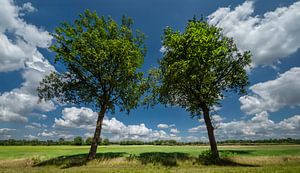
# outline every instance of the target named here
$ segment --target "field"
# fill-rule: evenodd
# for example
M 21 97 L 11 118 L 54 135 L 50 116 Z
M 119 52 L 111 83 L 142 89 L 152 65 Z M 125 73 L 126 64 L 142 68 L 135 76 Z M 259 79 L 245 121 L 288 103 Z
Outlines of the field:
M 201 152 L 209 148 L 206 146 L 147 146 L 143 145 L 137 146 L 125 146 L 111 145 L 109 146 L 100 146 L 98 149 L 98 158 L 97 160 L 86 163 L 84 158 L 89 148 L 88 146 L 0 146 L 0 172 L 92 172 L 182 172 L 206 172 L 210 173 L 219 172 L 283 172 L 300 172 L 300 145 L 267 145 L 245 146 L 220 146 L 221 155 L 226 154 L 230 164 L 209 166 L 198 163 L 197 158 Z

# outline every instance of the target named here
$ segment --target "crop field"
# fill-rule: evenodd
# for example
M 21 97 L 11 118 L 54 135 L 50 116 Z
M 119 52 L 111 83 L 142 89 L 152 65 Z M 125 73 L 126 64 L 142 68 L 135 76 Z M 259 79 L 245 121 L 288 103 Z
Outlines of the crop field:
M 217 172 L 283 172 L 300 172 L 300 145 L 266 145 L 244 146 L 219 146 L 221 156 L 226 155 L 227 160 L 230 160 L 229 164 L 219 165 L 204 165 L 197 162 L 198 155 L 209 148 L 206 146 L 159 146 L 141 145 L 127 146 L 111 145 L 109 146 L 99 146 L 97 159 L 89 162 L 85 162 L 86 153 L 88 152 L 90 146 L 0 146 L 0 172 L 92 172 L 206 172 L 210 173 Z

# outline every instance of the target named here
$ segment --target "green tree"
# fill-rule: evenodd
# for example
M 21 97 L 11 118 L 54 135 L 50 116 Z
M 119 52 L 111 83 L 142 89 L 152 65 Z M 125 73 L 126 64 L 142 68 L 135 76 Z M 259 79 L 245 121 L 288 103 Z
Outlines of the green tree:
M 133 33 L 131 26 L 133 22 L 131 18 L 123 16 L 120 26 L 110 17 L 98 17 L 97 13 L 86 10 L 82 15 L 71 24 L 65 22 L 61 26 L 57 27 L 53 36 L 55 40 L 54 44 L 49 48 L 56 53 L 55 62 L 59 62 L 66 66 L 66 70 L 63 74 L 54 72 L 47 76 L 43 80 L 37 90 L 40 99 L 44 99 L 48 100 L 54 98 L 59 101 L 65 103 L 84 104 L 95 108 L 98 114 L 95 131 L 88 158 L 88 160 L 95 158 L 97 148 L 101 132 L 103 119 L 106 113 L 114 113 L 116 105 L 120 111 L 130 112 L 130 110 L 137 107 L 141 96 L 145 90 L 145 83 L 143 79 L 143 73 L 136 71 L 142 65 L 146 51 L 144 40 L 144 36 L 139 30 Z
M 105 138 L 107 139 L 105 139 L 102 141 L 102 145 L 109 145 L 109 139 Z
M 219 158 L 217 146 L 214 134 L 214 129 L 210 115 L 213 106 L 219 103 L 222 99 L 225 92 L 230 91 L 234 91 L 242 94 L 246 92 L 245 88 L 248 83 L 248 77 L 245 68 L 251 63 L 251 54 L 247 51 L 243 53 L 240 52 L 232 39 L 223 35 L 220 29 L 207 23 L 206 21 L 193 19 L 188 22 L 184 32 L 175 31 L 169 27 L 164 30 L 163 41 L 163 46 L 165 50 L 163 57 L 160 61 L 160 65 L 159 69 L 150 71 L 152 79 L 158 78 L 159 80 L 153 89 L 154 93 L 159 102 L 168 105 L 179 106 L 190 112 L 192 116 L 200 118 L 203 116 L 207 129 L 211 150 L 214 157 Z
M 87 145 L 91 145 L 93 140 L 93 138 L 91 137 L 87 137 L 85 141 L 86 146 Z
M 76 136 L 78 137 L 75 137 L 73 141 L 74 145 L 82 145 L 83 144 L 83 140 L 81 136 Z
M 64 145 L 65 141 L 65 139 L 64 138 L 60 138 L 59 137 L 58 142 L 60 145 Z

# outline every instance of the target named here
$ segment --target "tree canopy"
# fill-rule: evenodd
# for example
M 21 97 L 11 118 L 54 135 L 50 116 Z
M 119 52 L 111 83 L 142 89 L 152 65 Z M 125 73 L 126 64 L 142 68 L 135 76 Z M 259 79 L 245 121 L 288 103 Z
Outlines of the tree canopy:
M 141 67 L 146 51 L 144 40 L 144 35 L 138 30 L 134 36 L 131 27 L 133 22 L 131 18 L 123 17 L 120 27 L 111 17 L 105 18 L 104 16 L 98 17 L 96 13 L 86 10 L 84 14 L 80 14 L 78 19 L 74 20 L 74 26 L 64 22 L 61 26 L 57 27 L 53 36 L 56 42 L 49 48 L 56 53 L 55 62 L 59 62 L 66 66 L 66 71 L 63 73 L 54 72 L 46 77 L 41 83 L 38 89 L 39 97 L 43 99 L 50 99 L 55 98 L 62 102 L 93 105 L 98 110 L 101 106 L 106 105 L 108 110 L 114 112 L 115 106 L 119 106 L 123 110 L 129 110 L 136 106 L 143 89 L 142 84 L 143 72 L 137 72 L 137 69 Z
M 210 107 L 218 103 L 224 97 L 224 91 L 236 91 L 241 94 L 246 92 L 245 88 L 248 84 L 248 77 L 245 69 L 250 63 L 251 59 L 251 55 L 249 51 L 243 52 L 238 51 L 237 47 L 234 43 L 233 39 L 223 35 L 221 29 L 207 23 L 206 21 L 193 19 L 189 21 L 183 33 L 176 31 L 169 27 L 164 30 L 163 42 L 163 46 L 165 50 L 163 58 L 160 61 L 160 85 L 157 89 L 160 95 L 160 102 L 183 107 L 195 115 L 201 115 L 203 105 Z

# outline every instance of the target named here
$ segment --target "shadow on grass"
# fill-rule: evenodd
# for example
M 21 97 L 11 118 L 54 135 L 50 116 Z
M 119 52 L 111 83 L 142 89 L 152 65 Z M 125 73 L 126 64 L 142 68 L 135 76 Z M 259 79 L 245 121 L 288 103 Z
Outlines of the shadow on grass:
M 156 164 L 160 164 L 164 166 L 178 166 L 177 161 L 181 161 L 192 160 L 192 157 L 188 157 L 190 156 L 186 153 L 176 152 L 169 153 L 161 152 L 145 152 L 147 153 L 142 153 L 138 156 L 134 156 L 137 160 L 141 161 L 142 164 L 150 164 L 148 163 Z M 131 157 L 133 156 L 129 156 L 129 158 Z
M 209 150 L 207 151 L 203 151 L 198 157 L 195 162 L 195 163 L 205 165 L 212 165 L 227 166 L 252 167 L 257 167 L 257 165 L 248 164 L 240 163 L 234 161 L 230 159 L 231 157 L 239 155 L 248 155 L 253 151 L 245 150 L 223 150 L 219 151 L 220 159 L 217 159 L 214 157 L 213 156 Z
M 218 152 L 222 155 L 223 154 L 227 154 L 228 153 L 232 155 L 249 155 L 255 151 L 253 150 L 221 150 Z
M 189 161 L 195 164 L 209 165 L 230 166 L 239 166 L 252 167 L 256 167 L 257 165 L 244 164 L 235 162 L 229 159 L 232 156 L 243 154 L 248 154 L 252 151 L 234 150 L 220 150 L 221 159 L 217 160 L 213 159 L 212 161 L 210 157 L 200 156 L 197 158 L 189 156 L 189 154 L 180 152 L 173 152 L 169 153 L 163 152 L 148 152 L 142 153 L 138 155 L 129 155 L 127 158 L 128 161 L 134 160 L 138 160 L 143 164 L 155 164 L 153 165 L 159 164 L 163 166 L 169 167 L 178 166 L 178 161 Z M 76 155 L 62 156 L 43 161 L 36 164 L 33 166 L 45 166 L 52 165 L 59 166 L 62 168 L 68 168 L 78 166 L 86 165 L 87 161 L 87 154 L 78 154 Z M 122 157 L 128 153 L 122 152 L 108 152 L 106 153 L 97 153 L 96 160 L 107 160 Z
M 231 166 L 244 167 L 258 167 L 258 165 L 247 164 L 241 163 L 236 162 L 231 160 L 228 158 L 222 158 L 214 165 L 223 166 L 229 166 L 233 167 Z
M 40 162 L 34 165 L 35 166 L 45 166 L 50 165 L 63 166 L 60 168 L 67 168 L 77 166 L 81 166 L 86 164 L 87 162 L 87 154 L 76 154 L 78 155 L 61 156 L 47 160 Z M 96 158 L 98 160 L 107 160 L 119 157 L 121 157 L 125 154 L 127 154 L 124 152 L 109 152 L 105 153 L 97 153 Z

